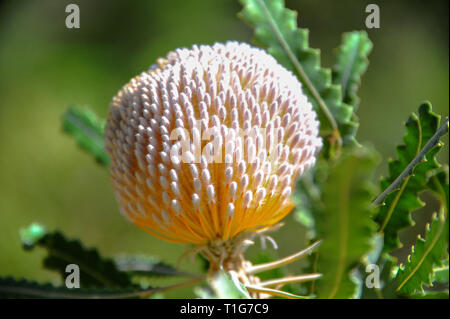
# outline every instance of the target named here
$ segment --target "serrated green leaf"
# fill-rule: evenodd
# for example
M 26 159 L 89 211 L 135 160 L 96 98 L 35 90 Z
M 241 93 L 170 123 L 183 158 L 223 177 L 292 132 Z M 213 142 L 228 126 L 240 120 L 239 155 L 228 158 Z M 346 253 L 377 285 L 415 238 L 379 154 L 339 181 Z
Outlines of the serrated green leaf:
M 435 158 L 436 155 L 442 147 L 442 144 L 437 144 L 426 153 L 424 160 L 416 165 L 410 175 L 403 179 L 399 188 L 387 195 L 384 201 L 385 205 L 379 207 L 375 217 L 376 222 L 380 225 L 379 232 L 384 234 L 384 252 L 389 252 L 402 246 L 398 237 L 399 231 L 411 225 L 412 225 L 411 212 L 423 206 L 423 202 L 419 199 L 419 194 L 427 188 L 428 178 L 429 174 L 439 166 Z M 420 152 L 425 145 L 438 129 L 440 117 L 432 112 L 432 108 L 430 103 L 425 103 L 420 106 L 418 116 L 413 113 L 406 123 L 407 134 L 404 137 L 404 144 L 397 147 L 398 160 L 389 161 L 389 177 L 381 179 L 381 189 L 385 190 L 403 171 Z
M 439 200 L 444 207 L 447 215 L 449 211 L 449 174 L 448 165 L 437 170 L 433 171 L 429 178 L 428 187 Z
M 166 263 L 161 261 L 158 257 L 145 255 L 132 255 L 122 254 L 114 258 L 114 261 L 118 270 L 129 273 L 133 275 L 145 276 L 152 277 L 192 277 L 196 276 L 196 275 L 177 270 L 176 267 L 170 265 Z
M 423 285 L 432 286 L 433 280 L 433 271 L 435 266 L 442 267 L 442 258 L 448 258 L 449 227 L 448 214 L 444 203 L 438 216 L 434 215 L 430 224 L 427 225 L 427 229 L 425 239 L 419 236 L 409 256 L 406 264 L 400 267 L 396 277 L 397 289 L 401 294 L 412 295 L 418 292 L 423 293 L 424 291 Z M 446 186 L 448 193 L 448 183 Z
M 373 151 L 363 148 L 357 148 L 346 151 L 330 170 L 328 177 L 323 187 L 321 198 L 322 204 L 314 214 L 318 236 L 323 242 L 319 250 L 315 270 L 324 276 L 315 282 L 314 292 L 318 298 L 353 298 L 357 292 L 357 284 L 351 277 L 351 273 L 369 252 L 374 244 L 373 234 L 375 230 L 375 225 L 371 217 L 372 209 L 370 202 L 374 189 L 371 181 L 377 161 L 377 156 Z
M 441 205 L 445 208 L 445 212 L 448 220 L 449 208 L 449 169 L 447 165 L 438 170 L 434 171 L 429 180 L 428 186 L 433 192 L 436 197 L 441 201 Z M 449 283 L 449 258 L 447 258 L 442 260 L 440 264 L 436 265 L 433 269 L 432 274 L 432 283 Z M 448 290 L 446 293 L 448 294 Z
M 32 223 L 29 227 L 21 229 L 19 231 L 22 244 L 23 244 L 24 248 L 32 247 L 36 244 L 35 243 L 42 239 L 47 233 L 46 227 L 38 223 Z
M 97 250 L 85 248 L 80 241 L 67 239 L 59 232 L 47 232 L 44 227 L 38 224 L 33 224 L 26 229 L 20 231 L 23 245 L 26 250 L 32 250 L 36 247 L 41 247 L 48 251 L 43 263 L 45 268 L 59 272 L 64 282 L 67 275 L 66 270 L 67 265 L 72 264 L 78 265 L 80 269 L 80 288 L 103 287 L 111 288 L 116 287 L 128 287 L 133 286 L 130 279 L 126 273 L 119 271 L 113 261 L 109 259 L 101 257 Z
M 92 154 L 95 158 L 97 162 L 108 167 L 110 160 L 105 150 L 105 144 L 103 135 L 104 133 L 104 121 L 99 120 L 98 118 L 92 110 L 70 107 L 67 112 L 63 116 L 63 130 L 74 137 L 80 147 Z
M 164 289 L 165 288 L 148 288 L 142 289 L 137 287 L 121 288 L 103 288 L 99 289 L 87 288 L 78 288 L 70 289 L 63 286 L 56 287 L 49 283 L 40 283 L 23 279 L 17 280 L 11 277 L 4 278 L 0 277 L 0 299 L 11 298 L 40 298 L 63 299 L 94 299 L 103 298 L 101 299 L 112 298 L 116 299 L 123 298 L 147 297 Z
M 366 265 L 360 267 L 362 273 L 364 273 L 364 283 L 362 287 L 362 292 L 361 299 L 393 299 L 397 298 L 396 287 L 393 281 L 394 276 L 397 271 L 397 259 L 385 253 L 380 255 L 376 263 L 379 269 L 379 288 L 375 287 L 369 288 L 365 281 L 367 280 Z
M 332 78 L 334 84 L 339 84 L 342 90 L 343 102 L 353 107 L 354 111 L 358 108 L 360 100 L 357 94 L 361 81 L 361 78 L 367 69 L 369 63 L 368 56 L 373 46 L 365 31 L 347 32 L 343 34 L 342 42 L 340 46 L 337 50 L 337 61 L 333 69 Z
M 340 86 L 332 84 L 331 70 L 320 67 L 320 50 L 309 48 L 308 37 L 308 29 L 297 28 L 297 13 L 285 8 L 283 0 L 240 0 L 244 7 L 239 16 L 255 29 L 254 40 L 257 44 L 267 49 L 270 54 L 276 58 L 278 62 L 297 75 L 310 101 L 315 107 L 318 112 L 322 132 L 325 137 L 325 141 L 332 144 L 341 138 L 344 144 L 352 144 L 358 124 L 352 121 L 352 107 L 342 102 L 342 94 Z

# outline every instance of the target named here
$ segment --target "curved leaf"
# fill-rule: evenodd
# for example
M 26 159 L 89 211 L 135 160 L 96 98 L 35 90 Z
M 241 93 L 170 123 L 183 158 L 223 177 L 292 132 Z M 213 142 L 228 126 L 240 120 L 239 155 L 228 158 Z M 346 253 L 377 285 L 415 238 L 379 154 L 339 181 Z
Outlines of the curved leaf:
M 436 155 L 442 147 L 440 143 L 433 147 L 425 154 L 425 158 L 415 166 L 408 176 L 401 181 L 400 187 L 387 195 L 384 201 L 385 205 L 379 207 L 375 219 L 380 226 L 379 232 L 384 234 L 384 252 L 389 252 L 401 246 L 398 236 L 399 231 L 411 225 L 412 225 L 411 212 L 423 206 L 423 204 L 418 195 L 427 188 L 428 178 L 429 174 L 439 166 L 435 158 Z M 398 160 L 394 160 L 389 163 L 389 177 L 381 179 L 381 189 L 386 189 L 395 181 L 415 158 L 437 130 L 439 126 L 439 116 L 432 112 L 430 103 L 425 103 L 420 106 L 418 116 L 413 113 L 406 123 L 407 133 L 404 138 L 404 144 L 397 147 Z
M 315 272 L 323 273 L 323 277 L 315 282 L 314 294 L 319 298 L 353 298 L 357 292 L 357 284 L 350 274 L 369 252 L 374 244 L 374 237 L 375 225 L 372 219 L 372 208 L 370 202 L 374 189 L 371 181 L 377 161 L 377 157 L 373 152 L 363 148 L 357 148 L 344 153 L 337 163 L 333 166 L 323 187 L 323 192 L 321 196 L 322 205 L 315 212 L 315 218 L 318 235 L 323 241 L 318 253 Z
M 97 250 L 85 248 L 80 241 L 67 239 L 59 232 L 49 232 L 41 225 L 37 224 L 33 224 L 27 228 L 20 231 L 23 245 L 26 250 L 32 250 L 37 246 L 47 250 L 47 255 L 44 260 L 44 267 L 58 272 L 64 281 L 67 275 L 65 271 L 68 264 L 75 264 L 79 266 L 80 270 L 80 284 L 81 288 L 101 287 L 129 287 L 133 285 L 127 274 L 119 271 L 113 261 L 109 259 L 101 257 Z
M 342 42 L 340 46 L 337 50 L 337 61 L 333 69 L 332 77 L 334 84 L 339 84 L 342 90 L 343 102 L 352 106 L 355 111 L 358 108 L 360 100 L 357 94 L 361 81 L 361 78 L 367 69 L 369 63 L 368 56 L 373 46 L 365 31 L 347 32 L 343 34 Z
M 297 75 L 310 101 L 315 107 L 318 112 L 322 132 L 332 145 L 340 137 L 345 144 L 354 142 L 354 138 L 358 123 L 352 122 L 352 108 L 342 102 L 341 86 L 332 84 L 331 70 L 322 68 L 320 64 L 320 51 L 309 47 L 307 29 L 297 28 L 297 13 L 285 8 L 283 0 L 241 0 L 243 8 L 239 15 L 255 29 L 254 41 L 258 44 L 267 49 L 270 54 L 276 58 L 278 62 Z
M 23 279 L 17 280 L 11 277 L 4 278 L 0 277 L 0 299 L 9 298 L 40 298 L 63 299 L 113 299 L 136 298 L 147 298 L 154 294 L 184 286 L 190 282 L 164 287 L 151 287 L 141 288 L 137 287 L 121 288 L 79 288 L 69 289 L 63 286 L 56 287 L 49 283 L 40 283 Z
M 75 138 L 79 146 L 93 155 L 98 163 L 107 166 L 109 165 L 109 157 L 105 150 L 105 144 L 103 136 L 104 132 L 104 121 L 99 120 L 98 118 L 92 110 L 70 107 L 63 116 L 63 130 Z
M 429 184 L 435 195 L 437 195 L 441 202 L 441 210 L 438 216 L 434 215 L 430 224 L 427 225 L 426 237 L 424 239 L 419 236 L 414 247 L 412 247 L 410 256 L 406 265 L 400 267 L 396 277 L 396 281 L 398 286 L 397 290 L 403 294 L 412 295 L 418 292 L 424 293 L 423 285 L 432 286 L 433 282 L 438 280 L 445 279 L 445 274 L 448 282 L 448 254 L 449 232 L 448 209 L 449 187 L 447 170 L 440 170 L 430 177 Z M 447 259 L 446 267 L 442 260 Z
M 395 279 L 398 286 L 396 290 L 402 294 L 411 295 L 418 292 L 424 292 L 423 287 L 424 284 L 430 286 L 432 285 L 432 277 L 434 265 L 441 266 L 441 259 L 448 255 L 447 250 L 449 239 L 449 223 L 446 215 L 443 210 L 439 216 L 433 216 L 431 224 L 427 225 L 427 229 L 425 240 L 419 236 L 405 265 L 401 265 Z

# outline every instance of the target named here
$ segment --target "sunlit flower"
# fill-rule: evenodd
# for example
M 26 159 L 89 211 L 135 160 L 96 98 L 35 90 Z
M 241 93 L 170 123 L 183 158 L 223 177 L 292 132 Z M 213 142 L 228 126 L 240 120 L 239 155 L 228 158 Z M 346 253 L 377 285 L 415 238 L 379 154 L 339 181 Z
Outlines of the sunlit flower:
M 296 179 L 315 163 L 315 155 L 321 146 L 316 115 L 295 76 L 277 63 L 275 59 L 263 51 L 242 43 L 230 42 L 211 46 L 194 46 L 190 49 L 178 49 L 170 53 L 147 71 L 132 79 L 113 99 L 105 133 L 107 151 L 112 159 L 110 169 L 114 190 L 122 213 L 134 223 L 154 236 L 175 243 L 193 243 L 201 246 L 217 242 L 224 243 L 243 234 L 260 231 L 272 226 L 285 217 L 294 208 L 290 199 Z

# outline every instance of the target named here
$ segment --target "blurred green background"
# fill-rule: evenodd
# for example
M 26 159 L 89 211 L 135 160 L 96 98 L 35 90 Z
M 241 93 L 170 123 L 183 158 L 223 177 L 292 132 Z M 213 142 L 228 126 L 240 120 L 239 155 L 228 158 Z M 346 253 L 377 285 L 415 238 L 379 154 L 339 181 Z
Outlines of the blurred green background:
M 147 69 L 157 58 L 178 47 L 234 40 L 250 42 L 252 31 L 235 16 L 240 9 L 238 1 L 218 0 L 121 1 L 99 0 L 57 1 L 53 0 L 25 1 L 0 1 L 0 276 L 11 275 L 59 283 L 59 278 L 41 268 L 42 251 L 24 252 L 21 248 L 18 231 L 32 222 L 41 222 L 51 229 L 60 229 L 70 237 L 79 238 L 88 246 L 97 246 L 106 257 L 125 252 L 159 255 L 166 261 L 175 263 L 185 248 L 155 239 L 128 222 L 119 214 L 106 170 L 95 163 L 91 156 L 79 150 L 71 138 L 61 133 L 61 116 L 70 104 L 91 106 L 101 118 L 106 116 L 111 98 L 133 76 Z M 359 140 L 373 144 L 384 156 L 378 173 L 385 174 L 387 157 L 395 157 L 395 147 L 401 140 L 404 130 L 403 124 L 411 112 L 416 111 L 422 100 L 431 100 L 436 112 L 447 116 L 449 99 L 448 18 L 448 1 L 414 1 L 302 0 L 286 2 L 288 7 L 299 11 L 299 25 L 310 29 L 310 46 L 322 49 L 322 60 L 325 67 L 333 64 L 333 49 L 339 44 L 342 32 L 364 29 L 365 8 L 368 3 L 377 3 L 381 10 L 381 29 L 367 30 L 375 46 L 370 57 L 371 64 L 364 78 L 360 94 L 362 102 L 358 111 L 360 118 Z M 304 247 L 303 230 L 290 215 L 286 220 L 286 225 L 274 235 L 280 247 L 277 253 L 281 256 L 292 253 Z M 81 14 L 81 29 L 65 29 L 65 6 L 70 3 L 79 4 Z M 428 218 L 429 212 L 416 214 L 418 231 L 423 231 L 423 221 Z M 165 295 L 169 297 L 191 297 L 190 288 Z M 183 269 L 196 271 L 201 265 L 182 262 Z M 448 146 L 440 159 L 448 163 Z M 259 244 L 248 253 L 255 255 L 260 248 Z M 404 241 L 411 241 L 410 236 L 404 235 Z M 400 258 L 405 258 L 405 252 L 400 252 Z

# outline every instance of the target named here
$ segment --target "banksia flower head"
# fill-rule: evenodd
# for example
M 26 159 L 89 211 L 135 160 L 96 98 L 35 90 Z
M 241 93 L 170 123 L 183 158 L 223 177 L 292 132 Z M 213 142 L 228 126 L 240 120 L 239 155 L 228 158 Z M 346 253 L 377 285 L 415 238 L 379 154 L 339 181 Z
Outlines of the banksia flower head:
M 113 99 L 105 133 L 107 151 L 112 159 L 110 169 L 114 190 L 122 213 L 138 226 L 160 239 L 176 243 L 192 243 L 205 248 L 205 257 L 223 254 L 218 248 L 228 247 L 228 254 L 252 234 L 269 228 L 285 217 L 294 208 L 290 198 L 296 179 L 315 163 L 315 155 L 321 146 L 316 115 L 295 76 L 276 62 L 274 58 L 263 51 L 242 43 L 230 42 L 211 46 L 194 46 L 190 49 L 178 49 L 170 53 L 147 71 L 132 79 Z

